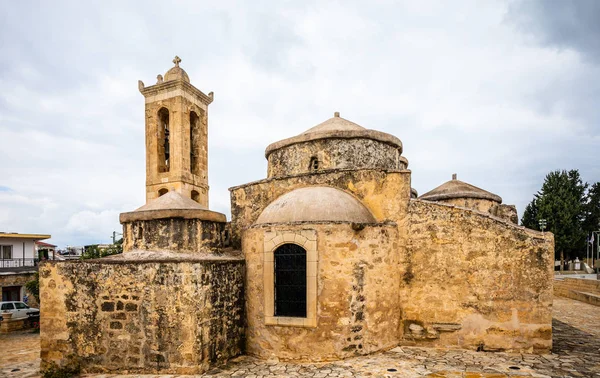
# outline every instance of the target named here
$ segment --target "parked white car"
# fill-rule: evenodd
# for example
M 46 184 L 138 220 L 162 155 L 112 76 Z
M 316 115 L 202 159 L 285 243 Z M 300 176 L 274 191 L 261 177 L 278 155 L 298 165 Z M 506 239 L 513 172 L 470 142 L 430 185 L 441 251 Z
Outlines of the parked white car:
M 28 318 L 27 313 L 35 312 L 39 313 L 39 309 L 34 308 L 30 308 L 29 306 L 22 302 L 16 301 L 7 301 L 5 302 L 0 302 L 0 316 L 2 316 L 2 313 L 9 312 L 13 314 L 12 319 Z

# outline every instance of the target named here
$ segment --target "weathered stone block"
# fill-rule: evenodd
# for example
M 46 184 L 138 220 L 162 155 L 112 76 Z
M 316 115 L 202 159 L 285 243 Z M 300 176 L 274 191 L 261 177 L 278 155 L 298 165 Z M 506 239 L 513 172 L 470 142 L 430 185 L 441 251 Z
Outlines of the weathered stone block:
M 146 262 L 130 261 L 50 262 L 42 264 L 40 286 L 49 299 L 42 301 L 42 313 L 51 313 L 52 317 L 41 317 L 42 369 L 52 363 L 66 364 L 69 356 L 77 356 L 84 372 L 125 371 L 131 373 L 156 372 L 157 367 L 164 374 L 200 373 L 213 363 L 236 356 L 243 351 L 244 329 L 244 291 L 243 287 L 244 263 L 241 259 L 220 260 L 212 259 L 191 261 L 150 261 Z M 192 360 L 183 360 L 183 352 L 193 356 Z M 56 288 L 49 290 L 50 280 L 56 283 Z M 97 298 L 107 298 L 97 305 Z M 206 353 L 196 352 L 206 347 Z

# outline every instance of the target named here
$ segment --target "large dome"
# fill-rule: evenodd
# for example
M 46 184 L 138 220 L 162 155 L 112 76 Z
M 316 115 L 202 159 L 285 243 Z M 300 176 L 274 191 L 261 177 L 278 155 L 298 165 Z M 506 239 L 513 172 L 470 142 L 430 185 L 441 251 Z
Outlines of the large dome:
M 338 189 L 327 187 L 306 187 L 304 188 L 296 189 L 281 196 L 266 207 L 258 218 L 254 224 L 299 222 L 303 221 L 322 222 L 337 222 L 374 223 L 376 220 L 367 208 L 359 201 L 349 194 Z
M 289 138 L 273 143 L 266 148 L 265 155 L 267 157 L 274 151 L 291 145 L 321 139 L 335 138 L 340 139 L 350 139 L 359 138 L 375 140 L 392 146 L 398 149 L 401 154 L 402 150 L 402 142 L 395 136 L 380 131 L 367 129 L 355 123 L 340 117 L 339 112 L 335 112 L 333 117 L 317 125 L 294 137 Z
M 315 126 L 296 136 L 273 143 L 267 147 L 265 154 L 268 161 L 268 177 L 281 177 L 309 173 L 315 173 L 338 169 L 373 169 L 402 170 L 407 168 L 409 162 L 402 155 L 402 142 L 394 136 L 383 132 L 367 129 L 355 123 L 340 117 L 339 113 L 335 112 L 333 117 Z

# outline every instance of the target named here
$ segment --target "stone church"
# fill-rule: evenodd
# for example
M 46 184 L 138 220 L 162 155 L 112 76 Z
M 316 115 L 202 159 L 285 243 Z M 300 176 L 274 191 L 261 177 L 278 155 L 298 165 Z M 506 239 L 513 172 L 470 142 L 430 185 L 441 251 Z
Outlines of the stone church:
M 401 140 L 390 134 L 366 128 L 341 117 L 339 113 L 300 134 L 268 145 L 265 154 L 268 164 L 267 178 L 231 188 L 231 218 L 208 209 L 208 108 L 215 97 L 194 87 L 176 56 L 173 67 L 152 86 L 137 83 L 145 100 L 146 204 L 120 216 L 124 237 L 124 254 L 95 260 L 47 262 L 40 268 L 41 306 L 41 366 L 77 364 L 86 372 L 199 373 L 240 354 L 290 361 L 329 361 L 386 350 L 401 345 L 459 348 L 486 351 L 548 352 L 552 344 L 552 286 L 554 243 L 552 234 L 533 231 L 517 225 L 516 211 L 498 196 L 455 178 L 419 197 L 411 185 L 411 175 Z

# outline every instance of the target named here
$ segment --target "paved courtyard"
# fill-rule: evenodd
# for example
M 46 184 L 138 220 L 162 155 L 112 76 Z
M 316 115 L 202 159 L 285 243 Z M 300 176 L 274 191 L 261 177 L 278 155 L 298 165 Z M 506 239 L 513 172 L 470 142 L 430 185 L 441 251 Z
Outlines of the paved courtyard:
M 240 357 L 226 365 L 208 372 L 201 377 L 312 377 L 316 378 L 337 377 L 446 377 L 450 378 L 551 377 L 585 377 L 600 378 L 600 308 L 570 299 L 556 297 L 554 303 L 554 346 L 552 355 L 544 355 L 474 352 L 458 350 L 416 348 L 412 347 L 399 347 L 385 353 L 355 358 L 333 363 L 317 364 L 302 364 L 270 363 L 247 357 Z M 36 377 L 39 363 L 39 335 L 26 332 L 0 336 L 0 377 Z M 138 377 L 176 377 L 153 375 L 86 375 L 86 377 L 109 377 L 113 378 Z

